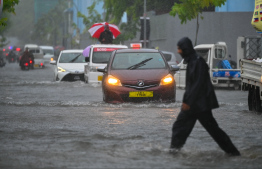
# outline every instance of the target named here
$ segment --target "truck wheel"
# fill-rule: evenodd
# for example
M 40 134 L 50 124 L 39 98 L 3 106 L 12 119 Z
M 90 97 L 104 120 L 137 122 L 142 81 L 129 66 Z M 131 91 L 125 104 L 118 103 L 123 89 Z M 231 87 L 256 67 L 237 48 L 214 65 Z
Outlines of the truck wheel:
M 252 105 L 253 101 L 252 103 L 253 92 L 253 88 L 251 87 L 249 87 L 248 98 L 248 105 L 249 111 L 252 111 L 253 109 L 253 103 Z
M 255 107 L 255 111 L 257 112 L 261 112 L 261 102 L 259 92 L 259 88 L 256 88 L 254 91 L 255 95 L 254 98 L 255 96 L 254 100 L 255 98 L 255 104 L 256 102 Z

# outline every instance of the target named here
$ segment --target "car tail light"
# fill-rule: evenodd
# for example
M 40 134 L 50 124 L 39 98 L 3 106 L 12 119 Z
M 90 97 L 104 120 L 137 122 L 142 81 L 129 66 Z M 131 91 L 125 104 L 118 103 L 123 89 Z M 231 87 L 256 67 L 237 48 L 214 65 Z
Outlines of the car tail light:
M 111 85 L 118 86 L 122 86 L 122 85 L 119 79 L 118 79 L 111 75 L 110 74 L 107 78 L 107 83 Z
M 42 66 L 43 66 L 43 63 L 39 64 Z
M 30 60 L 30 64 L 32 64 L 32 60 Z
M 23 64 L 26 66 L 28 66 L 28 63 Z
M 174 77 L 170 74 L 168 74 L 168 75 L 161 79 L 160 85 L 165 85 L 173 83 L 174 79 Z

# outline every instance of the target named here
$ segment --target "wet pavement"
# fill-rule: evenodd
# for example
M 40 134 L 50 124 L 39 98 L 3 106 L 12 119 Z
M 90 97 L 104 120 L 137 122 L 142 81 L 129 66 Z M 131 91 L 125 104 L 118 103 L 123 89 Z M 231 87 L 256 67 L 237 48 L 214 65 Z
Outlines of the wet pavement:
M 80 81 L 74 82 L 54 82 L 52 66 L 48 65 L 43 69 L 37 69 L 26 71 L 21 71 L 17 63 L 12 63 L 0 69 L 0 168 L 130 168 L 238 168 L 262 168 L 262 115 L 248 111 L 247 100 L 248 92 L 222 89 L 215 89 L 221 107 L 212 111 L 219 125 L 231 138 L 233 142 L 243 155 L 239 157 L 228 157 L 218 146 L 198 122 L 193 130 L 184 147 L 180 152 L 174 155 L 169 153 L 169 148 L 171 136 L 171 127 L 179 112 L 184 89 L 177 89 L 177 103 L 139 103 L 107 104 L 102 101 L 102 90 L 100 84 L 86 84 Z

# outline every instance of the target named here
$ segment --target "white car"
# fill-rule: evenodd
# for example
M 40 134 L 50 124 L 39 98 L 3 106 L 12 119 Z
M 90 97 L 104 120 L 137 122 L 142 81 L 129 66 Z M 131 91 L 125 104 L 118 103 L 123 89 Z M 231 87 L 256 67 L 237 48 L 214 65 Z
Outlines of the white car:
M 102 82 L 103 74 L 102 72 L 98 72 L 97 69 L 99 67 L 104 67 L 106 66 L 111 55 L 113 51 L 123 49 L 129 48 L 125 45 L 107 44 L 92 44 L 94 45 L 90 45 L 89 57 L 85 58 L 87 59 L 87 63 L 85 66 L 84 79 L 86 83 L 100 83 Z
M 73 50 L 62 50 L 57 60 L 50 61 L 50 64 L 55 65 L 54 74 L 54 80 L 57 81 L 75 81 L 80 80 L 84 81 L 84 65 L 86 65 L 85 58 L 82 53 L 83 53 L 83 50 L 77 49 Z
M 54 48 L 51 46 L 40 46 L 40 47 L 43 51 L 44 56 L 43 56 L 45 63 L 49 63 L 52 57 L 54 57 Z

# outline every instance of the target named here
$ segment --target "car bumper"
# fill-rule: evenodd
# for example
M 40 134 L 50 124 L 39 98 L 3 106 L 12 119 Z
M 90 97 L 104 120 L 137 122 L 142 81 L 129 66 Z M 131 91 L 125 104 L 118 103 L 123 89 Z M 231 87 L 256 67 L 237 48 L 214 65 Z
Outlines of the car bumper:
M 105 86 L 103 90 L 104 93 L 107 99 L 106 102 L 110 103 L 114 103 L 133 102 L 154 101 L 170 101 L 174 102 L 176 97 L 176 91 L 175 84 L 170 85 L 158 86 L 157 86 L 145 89 L 146 90 L 139 90 L 123 86 Z M 130 97 L 129 94 L 131 92 L 138 92 L 141 91 L 153 91 L 153 97 Z
M 84 81 L 84 73 L 80 73 L 76 74 L 78 73 L 63 72 L 59 72 L 57 75 L 59 81 L 77 81 L 79 80 Z
M 88 78 L 88 83 L 101 83 L 102 82 L 103 74 L 104 73 L 98 72 L 90 72 L 87 74 L 85 74 L 86 78 Z

